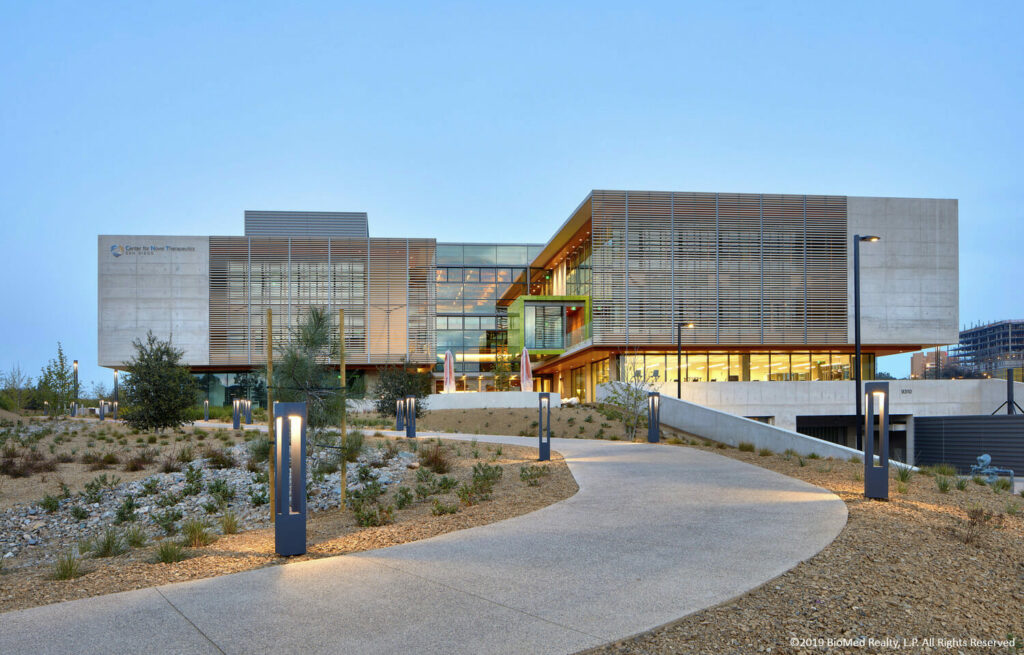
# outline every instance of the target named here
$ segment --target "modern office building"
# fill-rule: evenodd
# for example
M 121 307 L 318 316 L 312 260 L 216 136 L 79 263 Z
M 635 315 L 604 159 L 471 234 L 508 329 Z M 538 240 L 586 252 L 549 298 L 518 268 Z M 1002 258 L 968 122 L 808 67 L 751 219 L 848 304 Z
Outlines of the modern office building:
M 954 350 L 959 363 L 964 367 L 993 377 L 1005 378 L 1007 369 L 1015 369 L 1016 380 L 1024 381 L 1024 320 L 1005 320 L 973 327 L 959 332 L 959 341 Z
M 282 343 L 307 307 L 345 308 L 350 386 L 368 388 L 378 367 L 404 362 L 434 370 L 440 388 L 440 359 L 447 349 L 456 354 L 458 388 L 471 391 L 492 388 L 495 356 L 529 348 L 539 386 L 590 402 L 602 382 L 643 375 L 674 395 L 680 377 L 685 395 L 747 416 L 766 417 L 756 398 L 799 384 L 800 393 L 830 388 L 812 383 L 851 380 L 854 345 L 852 240 L 855 235 L 879 235 L 879 242 L 861 244 L 862 343 L 865 378 L 872 378 L 875 357 L 950 343 L 956 340 L 958 315 L 957 202 L 952 200 L 800 195 L 626 191 L 592 191 L 544 244 L 437 243 L 432 239 L 372 238 L 365 213 L 246 212 L 244 236 L 99 236 L 99 363 L 118 368 L 131 356 L 131 342 L 149 330 L 174 342 L 217 403 L 250 391 L 264 362 L 267 308 L 274 312 L 274 342 Z M 853 391 L 841 384 L 821 393 L 848 398 Z M 798 423 L 796 414 L 767 416 L 785 425 Z

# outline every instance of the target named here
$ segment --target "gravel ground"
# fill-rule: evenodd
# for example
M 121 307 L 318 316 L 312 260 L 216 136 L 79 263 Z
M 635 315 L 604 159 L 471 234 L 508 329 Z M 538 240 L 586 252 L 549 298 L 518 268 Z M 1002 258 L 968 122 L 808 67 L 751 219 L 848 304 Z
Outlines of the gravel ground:
M 850 520 L 840 536 L 818 555 L 772 581 L 728 603 L 696 613 L 646 633 L 586 652 L 592 655 L 667 653 L 735 654 L 770 653 L 974 653 L 1020 652 L 1024 645 L 1024 499 L 970 482 L 962 492 L 953 483 L 947 493 L 940 493 L 935 476 L 914 474 L 900 493 L 900 482 L 891 478 L 889 503 L 863 499 L 862 464 L 835 461 L 789 458 L 700 445 L 704 449 L 783 473 L 833 491 L 847 503 Z M 981 506 L 994 516 L 976 544 L 962 541 L 967 525 L 966 509 Z M 1016 650 L 1004 642 L 1016 636 Z M 969 640 L 996 640 L 995 645 Z
M 81 560 L 85 575 L 71 580 L 54 580 L 52 562 L 58 543 L 45 547 L 41 540 L 28 556 L 24 551 L 0 571 L 0 612 L 67 600 L 231 573 L 265 566 L 385 547 L 485 524 L 526 513 L 573 495 L 578 488 L 562 458 L 553 452 L 551 462 L 543 465 L 549 470 L 537 486 L 530 486 L 520 479 L 519 466 L 536 465 L 536 449 L 461 442 L 443 442 L 454 466 L 447 476 L 464 483 L 471 479 L 473 465 L 483 462 L 503 467 L 504 473 L 495 486 L 491 499 L 471 506 L 461 506 L 454 491 L 437 494 L 395 512 L 395 523 L 386 526 L 362 528 L 355 523 L 353 511 L 338 509 L 337 474 L 324 480 L 325 490 L 310 498 L 310 507 L 322 510 L 309 514 L 307 555 L 285 559 L 274 555 L 274 532 L 269 526 L 267 505 L 254 509 L 237 508 L 251 529 L 237 534 L 221 535 L 209 546 L 191 549 L 189 559 L 173 564 L 155 563 L 154 556 L 157 545 L 165 537 L 144 519 L 134 522 L 145 526 L 150 537 L 146 545 L 111 558 L 86 557 Z M 415 487 L 418 467 L 406 451 L 385 466 L 369 468 L 389 481 L 384 503 L 393 503 L 399 486 Z M 459 507 L 458 513 L 434 516 L 431 508 L 434 499 Z M 177 507 L 201 516 L 206 511 L 192 507 L 197 501 L 185 500 Z M 203 471 L 210 475 L 252 475 L 243 470 Z M 171 475 L 160 484 L 177 485 L 184 483 Z M 217 533 L 216 516 L 209 516 L 212 532 Z M 113 520 L 108 518 L 94 525 L 92 532 Z M 363 457 L 374 458 L 379 451 L 372 449 Z M 411 445 L 403 439 L 395 440 L 404 449 Z M 350 490 L 360 488 L 350 477 Z M 416 442 L 422 449 L 427 439 Z M 29 511 L 19 505 L 14 511 Z

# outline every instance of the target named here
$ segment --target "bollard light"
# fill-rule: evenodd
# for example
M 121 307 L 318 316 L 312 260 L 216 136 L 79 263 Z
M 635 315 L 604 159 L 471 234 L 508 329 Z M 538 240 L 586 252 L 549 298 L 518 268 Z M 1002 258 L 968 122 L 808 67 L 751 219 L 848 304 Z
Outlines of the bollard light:
M 864 494 L 866 498 L 888 500 L 889 475 L 888 468 L 889 438 L 889 382 L 869 382 L 864 385 L 865 418 L 863 443 L 864 449 Z M 879 446 L 879 466 L 874 465 L 875 434 L 875 417 L 876 411 L 878 416 Z
M 248 399 L 244 399 L 245 421 L 246 424 L 251 425 L 253 421 L 252 420 L 252 401 Z
M 404 408 L 405 420 L 406 438 L 416 438 L 416 396 L 410 395 L 405 398 L 405 406 Z
M 241 404 L 240 399 L 233 399 L 232 408 L 233 406 L 233 416 L 232 414 L 233 428 L 235 430 L 239 430 L 241 421 Z
M 204 421 L 209 421 L 209 400 L 207 399 L 205 400 L 204 401 Z
M 99 402 L 98 410 L 99 420 L 101 421 L 105 420 L 105 401 L 101 400 Z
M 307 412 L 306 402 L 276 403 L 274 409 L 276 440 L 276 446 L 274 454 L 276 467 L 274 507 L 275 519 L 275 549 L 278 555 L 285 556 L 300 555 L 306 553 L 306 434 Z
M 660 443 L 660 392 L 648 392 L 648 443 Z
M 541 392 L 538 394 L 539 402 L 538 437 L 539 441 L 539 461 L 546 461 L 550 460 L 550 392 Z
M 396 400 L 396 430 L 401 431 L 405 429 L 404 418 L 406 399 L 404 398 Z
M 49 416 L 49 405 L 48 401 L 44 401 L 44 416 Z
M 119 403 L 116 399 L 113 403 L 113 419 L 116 420 L 118 419 L 118 411 Z

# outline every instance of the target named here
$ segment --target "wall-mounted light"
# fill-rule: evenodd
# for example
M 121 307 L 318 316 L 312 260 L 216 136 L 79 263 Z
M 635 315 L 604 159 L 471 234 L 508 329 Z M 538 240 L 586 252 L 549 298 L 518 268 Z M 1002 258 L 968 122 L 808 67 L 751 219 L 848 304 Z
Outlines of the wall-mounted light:
M 300 555 L 306 553 L 306 434 L 307 412 L 306 403 L 275 403 L 274 409 L 276 438 L 275 459 L 276 470 L 274 507 L 275 519 L 275 551 L 282 556 Z

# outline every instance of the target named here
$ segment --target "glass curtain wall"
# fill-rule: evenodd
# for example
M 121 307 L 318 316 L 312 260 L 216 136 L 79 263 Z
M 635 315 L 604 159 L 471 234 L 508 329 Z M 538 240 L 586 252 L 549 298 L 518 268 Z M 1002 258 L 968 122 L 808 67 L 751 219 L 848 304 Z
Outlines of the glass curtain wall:
M 778 352 L 748 353 L 707 352 L 682 353 L 680 364 L 683 381 L 695 382 L 716 381 L 814 381 L 849 380 L 853 378 L 853 355 L 845 353 Z M 679 373 L 676 353 L 647 353 L 623 356 L 623 369 L 628 377 L 642 370 L 650 381 L 675 381 Z M 862 369 L 864 380 L 874 379 L 876 357 L 872 354 L 862 354 Z
M 542 248 L 542 245 L 470 244 L 438 243 L 435 278 L 437 299 L 436 311 L 437 357 L 436 372 L 443 372 L 443 358 L 446 350 L 451 350 L 456 360 L 457 387 L 461 390 L 485 390 L 493 386 L 490 381 L 495 355 L 507 347 L 507 315 L 504 307 L 497 307 L 497 300 L 514 285 L 519 284 L 521 294 L 525 294 L 526 269 Z M 481 372 L 485 374 L 486 380 L 479 380 Z

